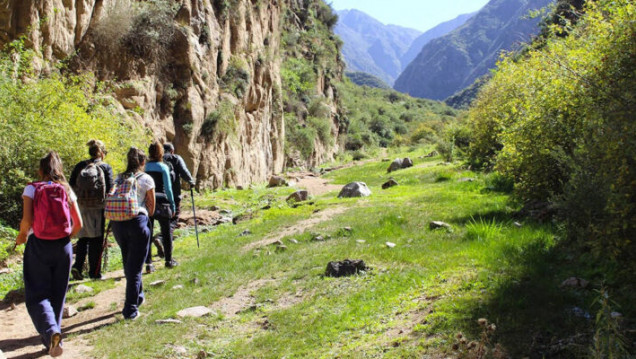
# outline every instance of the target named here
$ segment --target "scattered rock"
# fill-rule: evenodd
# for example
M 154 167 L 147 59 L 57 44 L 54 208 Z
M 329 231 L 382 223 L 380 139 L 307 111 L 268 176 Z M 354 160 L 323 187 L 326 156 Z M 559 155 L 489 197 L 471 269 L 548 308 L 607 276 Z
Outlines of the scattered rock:
M 161 324 L 179 324 L 184 323 L 181 321 L 176 319 L 172 319 L 171 318 L 167 319 L 163 319 L 157 320 L 154 322 L 157 324 L 163 325 Z
M 409 158 L 407 157 L 402 160 L 402 168 L 408 168 L 413 166 L 413 161 Z
M 271 243 L 270 244 L 270 245 L 277 246 L 284 245 L 284 244 L 281 240 L 277 240 Z
M 287 197 L 286 201 L 288 201 L 292 200 L 296 202 L 301 202 L 307 200 L 309 196 L 309 194 L 307 190 L 300 190 L 293 193 Z
M 244 188 L 244 187 L 240 185 L 238 185 L 237 184 L 236 189 L 240 191 L 245 189 Z
M 277 246 L 275 251 L 278 252 L 283 252 L 287 250 L 288 248 L 288 247 L 284 245 L 280 245 L 278 246 Z
M 382 185 L 382 189 L 387 189 L 398 185 L 398 182 L 391 178 L 392 179 L 390 179 Z
M 397 245 L 395 243 L 391 242 L 387 242 L 385 243 L 388 248 L 393 248 Z
M 328 263 L 326 270 L 325 275 L 329 277 L 336 277 L 349 276 L 354 275 L 367 270 L 368 268 L 363 260 L 352 260 L 346 259 L 342 261 L 333 261 Z
M 367 242 L 364 240 L 356 240 L 356 243 L 363 244 Z
M 390 158 L 384 158 L 383 157 L 382 162 L 389 162 L 390 160 Z
M 151 287 L 164 285 L 167 282 L 164 280 L 156 280 L 158 281 L 154 281 L 149 284 Z
M 430 158 L 438 155 L 439 153 L 437 151 L 433 151 L 429 153 L 426 155 L 422 157 L 426 158 Z
M 577 288 L 585 288 L 588 286 L 589 282 L 587 280 L 575 277 L 570 277 L 562 282 L 560 286 L 562 288 L 566 287 Z
M 172 349 L 175 354 L 179 354 L 183 355 L 187 354 L 187 349 L 185 347 L 181 346 L 172 346 Z
M 204 350 L 200 350 L 198 354 L 197 355 L 197 359 L 203 359 L 208 357 L 208 353 Z
M 240 233 L 239 236 L 240 237 L 246 236 L 252 234 L 252 232 L 248 229 L 246 229 Z
M 209 315 L 214 312 L 210 309 L 204 306 L 197 306 L 195 307 L 187 308 L 177 312 L 177 316 L 182 317 L 180 318 L 190 317 L 194 317 L 196 318 L 205 316 Z
M 352 182 L 343 187 L 341 191 L 338 196 L 338 198 L 342 198 L 363 197 L 370 196 L 371 192 L 367 186 L 365 182 Z
M 401 169 L 402 167 L 402 159 L 398 158 L 391 163 L 387 170 L 388 173 Z
M 475 178 L 471 178 L 466 177 L 458 179 L 458 182 L 474 182 L 475 180 Z
M 521 228 L 523 225 L 519 222 L 515 222 L 512 224 L 519 228 Z
M 222 209 L 218 212 L 221 214 L 230 215 L 232 214 L 232 211 L 227 209 Z
M 94 291 L 93 288 L 87 286 L 82 284 L 79 285 L 75 287 L 75 292 L 78 293 L 82 294 L 85 293 L 91 293 Z
M 200 284 L 200 280 L 196 277 L 194 278 L 191 280 L 190 279 L 190 283 L 195 284 L 193 285 L 198 285 Z
M 285 179 L 283 177 L 277 176 L 271 176 L 268 183 L 268 187 L 278 187 L 283 186 L 287 184 Z
M 78 311 L 74 306 L 70 305 L 65 305 L 64 309 L 63 310 L 63 318 L 70 318 L 78 314 Z
M 11 273 L 11 270 L 8 268 L 3 268 L 1 269 L 0 270 L 0 274 L 6 274 Z
M 348 227 L 343 227 L 342 230 L 346 232 L 352 233 L 353 231 L 352 227 L 346 226 Z
M 325 238 L 321 235 L 315 235 L 314 237 L 313 235 L 311 240 L 314 241 L 321 242 L 325 240 Z
M 184 286 L 182 285 L 176 285 L 171 288 L 174 290 L 179 290 L 184 288 Z
M 292 238 L 292 239 L 289 240 L 290 243 L 297 244 L 299 243 L 297 240 Z
M 433 221 L 429 223 L 429 228 L 432 230 L 441 229 L 439 228 L 444 228 L 448 230 L 451 230 L 452 228 L 450 224 L 440 221 Z
M 220 209 L 221 208 L 215 205 L 212 206 L 208 209 L 211 211 L 219 211 Z

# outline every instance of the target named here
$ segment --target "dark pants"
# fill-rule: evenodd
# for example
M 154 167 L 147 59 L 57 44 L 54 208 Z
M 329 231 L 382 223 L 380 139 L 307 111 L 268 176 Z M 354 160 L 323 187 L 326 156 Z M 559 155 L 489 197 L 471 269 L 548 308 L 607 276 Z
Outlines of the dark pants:
M 170 223 L 172 230 L 176 229 L 178 223 L 178 219 L 181 212 L 180 210 L 180 206 L 182 198 L 181 194 L 179 193 L 180 194 L 175 193 L 174 196 L 175 205 L 176 209 L 175 214 L 176 214 L 170 221 Z
M 148 217 L 145 215 L 140 215 L 130 220 L 118 222 L 112 221 L 112 230 L 115 238 L 121 250 L 125 277 L 126 277 L 126 290 L 124 307 L 122 313 L 125 318 L 135 317 L 137 315 L 138 307 L 142 302 L 144 297 L 142 281 L 142 272 L 144 261 L 148 252 L 148 248 L 150 241 L 150 231 L 148 227 Z
M 88 249 L 89 278 L 101 278 L 101 260 L 104 248 L 103 247 L 103 237 L 95 237 L 93 238 L 79 238 L 76 247 L 74 268 L 78 269 L 81 273 L 83 269 Z
M 170 219 L 156 219 L 157 222 L 159 222 L 161 233 L 161 240 L 164 248 L 164 252 L 165 258 L 166 263 L 171 261 L 172 259 L 173 238 L 172 233 L 173 230 L 170 223 Z M 146 263 L 150 264 L 152 260 L 151 259 L 152 254 L 151 243 L 148 243 L 148 253 L 146 259 Z M 153 233 L 155 220 L 151 216 L 149 224 L 149 229 L 151 234 Z
M 26 307 L 36 329 L 40 335 L 43 344 L 48 348 L 50 344 L 50 338 L 53 333 L 61 333 L 62 316 L 69 279 L 72 257 L 72 245 L 69 237 L 57 240 L 42 240 L 30 234 L 25 248 L 23 266 Z

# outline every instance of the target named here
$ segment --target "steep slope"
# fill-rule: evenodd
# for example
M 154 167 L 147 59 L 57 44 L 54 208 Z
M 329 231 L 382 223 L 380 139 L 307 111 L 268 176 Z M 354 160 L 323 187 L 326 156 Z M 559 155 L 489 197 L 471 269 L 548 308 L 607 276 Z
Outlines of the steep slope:
M 322 0 L 299 1 L 295 0 L 217 0 L 213 1 L 185 0 L 177 2 L 170 0 L 141 1 L 131 0 L 7 0 L 0 10 L 0 47 L 24 34 L 27 46 L 31 46 L 41 55 L 36 59 L 44 76 L 63 59 L 71 72 L 91 72 L 112 89 L 120 105 L 117 110 L 143 123 L 156 139 L 173 142 L 196 178 L 199 186 L 208 187 L 235 186 L 266 180 L 269 175 L 283 170 L 286 161 L 281 65 L 289 53 L 305 55 L 312 72 L 312 96 L 323 97 L 329 111 L 324 111 L 328 130 L 336 138 L 338 134 L 337 96 L 330 82 L 341 80 L 343 68 L 338 51 L 339 44 L 330 33 L 336 17 Z M 323 161 L 333 157 L 337 144 L 330 146 L 316 146 L 308 161 Z M 280 39 L 288 33 L 304 37 L 305 41 L 282 48 Z M 309 54 L 315 47 L 332 49 L 318 54 Z
M 424 46 L 432 40 L 445 35 L 465 24 L 468 20 L 476 14 L 476 12 L 464 14 L 458 16 L 454 19 L 444 22 L 428 30 L 413 41 L 410 47 L 407 51 L 401 58 L 401 62 L 403 66 L 403 70 L 413 61 L 422 50 Z
M 394 88 L 399 91 L 411 94 L 413 96 L 441 100 L 468 86 L 494 66 L 502 50 L 514 50 L 539 32 L 539 18 L 531 18 L 527 16 L 531 10 L 539 9 L 550 4 L 554 0 L 492 0 L 462 27 L 442 37 L 429 42 L 415 59 L 396 80 Z
M 385 25 L 368 15 L 358 10 L 344 10 L 338 12 L 339 20 L 335 28 L 335 33 L 340 36 L 344 43 L 342 51 L 348 70 L 354 72 L 359 71 L 368 73 L 377 76 L 387 83 L 392 84 L 402 70 L 403 66 L 401 59 L 403 55 L 409 48 L 411 44 L 421 33 L 417 30 L 391 25 Z

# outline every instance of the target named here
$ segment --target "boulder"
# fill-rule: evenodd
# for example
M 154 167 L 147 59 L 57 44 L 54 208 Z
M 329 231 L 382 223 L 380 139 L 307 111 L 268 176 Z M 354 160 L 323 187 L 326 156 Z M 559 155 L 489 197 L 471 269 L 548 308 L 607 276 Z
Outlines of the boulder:
M 409 158 L 407 157 L 402 160 L 402 167 L 400 168 L 408 168 L 413 166 L 413 161 Z
M 338 198 L 364 197 L 371 195 L 371 192 L 367 186 L 365 182 L 352 182 L 343 187 L 341 191 L 338 196 Z
M 399 159 L 395 159 L 390 165 L 387 170 L 388 173 L 401 169 L 402 167 L 402 159 L 398 158 Z
M 364 271 L 369 270 L 363 260 L 352 260 L 346 259 L 342 261 L 333 261 L 328 263 L 326 270 L 325 275 L 329 277 L 338 277 L 349 276 L 357 274 Z
M 309 194 L 307 190 L 300 190 L 293 193 L 287 197 L 286 201 L 288 201 L 292 200 L 296 202 L 301 202 L 307 200 L 309 196 Z
M 283 177 L 277 176 L 273 176 L 269 178 L 268 187 L 277 187 L 284 186 L 288 183 L 286 181 Z
M 432 221 L 431 223 L 430 221 L 429 228 L 432 230 L 441 229 L 439 228 L 444 228 L 448 230 L 451 230 L 452 228 L 450 224 L 440 221 Z
M 391 178 L 392 179 L 390 179 L 382 185 L 382 189 L 387 189 L 398 185 L 398 182 Z
M 581 278 L 575 277 L 570 277 L 562 282 L 560 286 L 562 288 L 566 287 L 575 288 L 585 288 L 589 285 L 589 281 L 586 280 Z
M 78 293 L 82 294 L 85 293 L 91 293 L 94 291 L 93 288 L 87 286 L 82 284 L 79 285 L 75 287 L 75 292 Z

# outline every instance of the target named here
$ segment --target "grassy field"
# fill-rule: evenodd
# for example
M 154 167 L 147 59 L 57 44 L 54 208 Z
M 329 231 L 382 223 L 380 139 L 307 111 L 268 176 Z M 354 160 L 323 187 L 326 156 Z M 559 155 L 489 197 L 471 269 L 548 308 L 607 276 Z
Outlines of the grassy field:
M 498 346 L 515 358 L 535 353 L 549 356 L 560 338 L 575 338 L 564 344 L 568 353 L 587 353 L 596 309 L 593 305 L 594 290 L 558 288 L 563 279 L 587 275 L 576 259 L 561 255 L 556 229 L 549 224 L 540 224 L 513 217 L 519 208 L 504 194 L 490 189 L 491 175 L 470 172 L 454 165 L 441 163 L 439 158 L 421 159 L 422 150 L 400 154 L 413 158 L 416 166 L 390 174 L 400 185 L 383 191 L 380 186 L 388 177 L 387 162 L 373 161 L 364 165 L 334 171 L 327 175 L 335 184 L 345 184 L 353 180 L 366 182 L 374 194 L 364 199 L 337 199 L 334 192 L 312 199 L 312 203 L 293 208 L 283 201 L 293 188 L 268 189 L 263 185 L 245 191 L 229 190 L 208 193 L 196 200 L 202 209 L 214 205 L 240 213 L 249 213 L 250 220 L 218 226 L 200 236 L 201 246 L 198 250 L 194 236 L 186 233 L 176 242 L 175 255 L 182 265 L 173 270 L 160 270 L 144 277 L 145 284 L 160 279 L 168 281 L 161 287 L 146 287 L 147 301 L 141 309 L 143 316 L 134 322 L 120 321 L 89 335 L 97 358 L 195 358 L 202 351 L 215 358 L 330 358 L 339 357 L 368 358 L 475 357 L 452 349 L 459 333 L 492 349 Z M 328 261 L 361 258 L 372 269 L 363 274 L 344 278 L 330 278 L 323 276 Z M 297 223 L 330 212 L 339 214 L 281 239 L 288 250 L 276 250 L 275 246 L 253 247 L 248 244 L 272 237 Z M 216 312 L 205 318 L 183 319 L 183 324 L 156 324 L 156 320 L 176 317 L 178 310 L 194 306 L 209 306 Z M 437 220 L 449 223 L 452 229 L 429 230 L 429 222 Z M 498 327 L 489 333 L 476 322 L 483 317 Z M 319 233 L 325 241 L 311 240 Z M 396 243 L 390 249 L 385 242 Z

